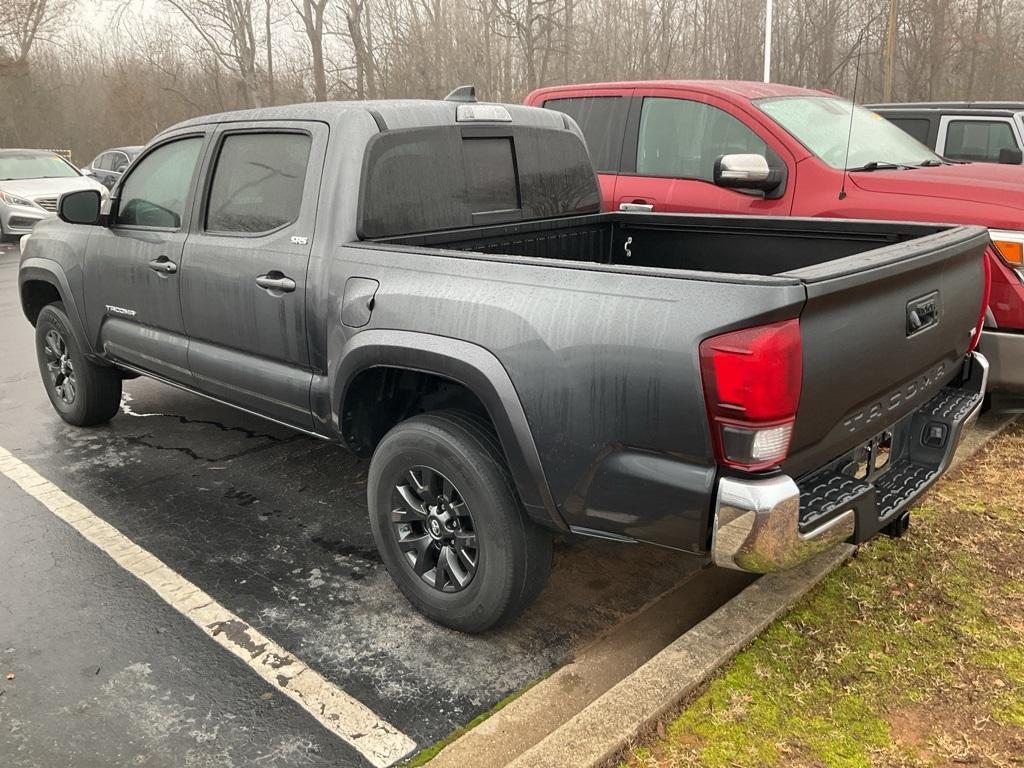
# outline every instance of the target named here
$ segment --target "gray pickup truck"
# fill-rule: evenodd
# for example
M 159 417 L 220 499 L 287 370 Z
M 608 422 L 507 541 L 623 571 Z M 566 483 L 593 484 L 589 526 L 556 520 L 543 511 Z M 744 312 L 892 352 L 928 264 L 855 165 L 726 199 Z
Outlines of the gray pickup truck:
M 962 432 L 981 407 L 988 365 L 974 350 L 984 307 L 986 232 L 981 228 L 870 222 L 600 212 L 598 183 L 576 123 L 555 111 L 474 102 L 461 100 L 334 103 L 262 109 L 192 119 L 153 139 L 101 208 L 99 193 L 75 192 L 61 198 L 58 219 L 41 223 L 23 246 L 19 283 L 24 314 L 35 327 L 40 371 L 49 397 L 63 420 L 82 427 L 106 422 L 118 412 L 123 378 L 143 374 L 342 445 L 369 459 L 368 521 L 390 574 L 414 606 L 438 622 L 466 631 L 481 631 L 517 614 L 537 596 L 549 574 L 553 532 L 663 545 L 731 567 L 760 573 L 792 566 L 828 546 L 906 529 L 908 505 L 946 469 Z

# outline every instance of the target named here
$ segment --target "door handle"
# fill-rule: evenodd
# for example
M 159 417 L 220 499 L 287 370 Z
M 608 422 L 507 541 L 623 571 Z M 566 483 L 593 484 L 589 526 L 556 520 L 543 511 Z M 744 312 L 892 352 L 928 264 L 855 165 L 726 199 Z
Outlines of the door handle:
M 161 256 L 156 259 L 149 261 L 147 266 L 152 270 L 162 274 L 168 275 L 176 273 L 178 268 L 176 263 L 175 263 L 165 256 Z
M 256 284 L 260 287 L 271 292 L 289 293 L 294 291 L 296 287 L 295 281 L 279 272 L 275 270 L 267 274 L 261 275 L 256 278 Z
M 625 212 L 652 212 L 654 209 L 654 204 L 638 203 L 620 203 L 619 210 Z

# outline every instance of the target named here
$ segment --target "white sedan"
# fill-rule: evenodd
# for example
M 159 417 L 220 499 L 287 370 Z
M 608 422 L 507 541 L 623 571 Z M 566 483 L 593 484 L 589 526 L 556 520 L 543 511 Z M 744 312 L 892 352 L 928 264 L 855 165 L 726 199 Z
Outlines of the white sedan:
M 105 198 L 108 192 L 103 185 L 83 174 L 70 163 L 52 152 L 29 149 L 0 149 L 0 240 L 30 233 L 37 221 L 56 214 L 58 202 L 61 195 L 67 192 L 88 189 L 97 189 Z

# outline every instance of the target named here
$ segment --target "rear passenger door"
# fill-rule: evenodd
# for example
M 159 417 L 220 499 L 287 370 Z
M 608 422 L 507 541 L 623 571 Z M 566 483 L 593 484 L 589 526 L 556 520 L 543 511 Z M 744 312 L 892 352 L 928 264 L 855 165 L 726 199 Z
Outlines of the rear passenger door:
M 604 211 L 614 210 L 616 180 L 621 168 L 621 157 L 632 88 L 617 88 L 589 89 L 559 91 L 555 97 L 542 102 L 539 106 L 559 111 L 573 118 L 583 133 L 594 168 L 598 173 Z
M 626 129 L 626 139 L 622 152 L 622 170 L 616 186 L 614 210 L 644 209 L 659 212 L 719 213 L 725 214 L 788 215 L 792 208 L 796 166 L 786 149 L 744 113 L 737 112 L 733 106 L 708 94 L 671 89 L 652 88 L 636 90 Z M 783 170 L 787 179 L 780 195 L 770 196 L 719 187 L 713 181 L 715 162 L 721 155 L 751 153 L 766 156 L 770 166 Z
M 189 362 L 197 389 L 207 394 L 293 426 L 311 430 L 309 391 L 312 376 L 308 351 L 305 302 L 307 269 L 311 248 L 328 128 L 323 123 L 275 121 L 271 123 L 226 125 L 217 130 L 206 167 L 204 188 L 195 208 L 193 229 L 185 249 L 181 298 L 185 329 L 189 339 Z

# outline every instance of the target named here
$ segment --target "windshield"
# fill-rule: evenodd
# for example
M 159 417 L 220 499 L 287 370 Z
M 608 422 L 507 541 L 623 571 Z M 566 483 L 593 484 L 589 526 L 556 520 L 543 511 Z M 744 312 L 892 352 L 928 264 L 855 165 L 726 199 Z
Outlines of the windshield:
M 0 181 L 45 178 L 57 178 L 74 177 L 79 175 L 78 171 L 68 163 L 55 155 L 27 153 L 23 154 L 13 153 L 9 154 L 0 154 Z
M 756 106 L 773 119 L 823 161 L 834 168 L 858 169 L 871 164 L 915 166 L 940 163 L 942 159 L 904 131 L 878 115 L 841 98 L 822 96 L 797 96 L 760 99 L 755 101 Z M 849 135 L 849 150 L 847 154 L 847 139 Z M 853 114 L 851 127 L 851 106 Z

